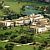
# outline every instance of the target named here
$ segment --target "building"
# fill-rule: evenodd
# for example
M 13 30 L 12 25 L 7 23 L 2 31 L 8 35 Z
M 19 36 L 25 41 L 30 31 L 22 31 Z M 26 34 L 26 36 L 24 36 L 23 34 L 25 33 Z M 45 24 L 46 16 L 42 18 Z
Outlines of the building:
M 37 29 L 39 34 L 40 33 L 47 31 L 47 28 L 44 26 L 39 26 Z
M 44 17 L 44 16 L 40 14 L 36 14 L 38 15 L 35 15 L 34 21 L 41 19 L 45 18 Z
M 50 21 L 49 23 L 44 26 L 49 30 L 50 30 Z
M 34 30 L 34 33 L 38 34 L 36 33 L 41 33 L 47 31 L 48 29 L 44 26 L 39 26 L 31 25 L 30 28 Z
M 25 25 L 24 24 L 24 20 L 22 19 L 17 19 L 13 22 L 15 22 L 15 26 Z
M 6 27 L 13 26 L 14 26 L 14 22 L 10 20 L 6 20 L 4 21 L 0 21 L 1 24 L 2 22 L 3 26 L 8 26 Z
M 35 14 L 31 14 L 30 17 L 29 17 L 31 22 L 33 22 L 34 18 L 35 18 Z
M 25 16 L 24 19 L 24 24 L 28 25 L 30 22 L 30 20 L 28 16 Z
M 36 22 L 32 22 L 32 25 L 36 26 L 37 25 Z
M 39 21 L 39 23 L 44 25 L 48 24 L 48 18 L 42 18 L 44 19 L 39 19 L 38 23 Z
M 10 20 L 5 20 L 5 26 L 8 26 L 6 27 L 10 26 L 14 26 L 14 22 Z

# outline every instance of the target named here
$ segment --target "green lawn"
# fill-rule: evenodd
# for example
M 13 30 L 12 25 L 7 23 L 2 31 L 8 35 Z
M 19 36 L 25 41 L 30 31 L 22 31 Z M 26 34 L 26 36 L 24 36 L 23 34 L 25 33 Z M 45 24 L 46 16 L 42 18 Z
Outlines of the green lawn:
M 32 46 L 14 46 L 13 50 L 34 50 L 34 47 Z
M 3 46 L 1 47 L 5 47 L 6 43 L 2 42 L 0 42 L 0 47 Z
M 18 46 L 14 45 L 13 50 L 34 50 L 34 46 L 32 45 L 28 45 Z M 0 47 L 1 47 L 5 48 L 3 49 L 6 50 L 5 47 L 5 45 L 8 43 L 0 42 Z M 36 47 L 36 50 L 38 49 L 37 45 Z

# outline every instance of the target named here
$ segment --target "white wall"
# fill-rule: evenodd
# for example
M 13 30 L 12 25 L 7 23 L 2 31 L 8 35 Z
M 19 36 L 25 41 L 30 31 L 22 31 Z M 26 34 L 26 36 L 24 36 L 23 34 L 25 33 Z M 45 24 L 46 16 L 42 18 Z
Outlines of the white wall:
M 40 28 L 39 26 L 38 31 L 39 32 L 44 32 L 48 29 L 46 27 L 42 27 Z
M 5 26 L 10 26 L 11 24 L 11 22 L 5 22 Z
M 49 31 L 50 29 L 50 25 L 45 25 L 45 26 Z
M 26 24 L 29 24 L 30 20 L 24 20 L 25 25 Z
M 36 26 L 36 22 L 34 22 L 31 24 Z
M 16 22 L 16 26 L 23 25 L 24 25 L 24 21 L 22 20 L 20 21 L 19 19 L 18 21 L 14 21 Z

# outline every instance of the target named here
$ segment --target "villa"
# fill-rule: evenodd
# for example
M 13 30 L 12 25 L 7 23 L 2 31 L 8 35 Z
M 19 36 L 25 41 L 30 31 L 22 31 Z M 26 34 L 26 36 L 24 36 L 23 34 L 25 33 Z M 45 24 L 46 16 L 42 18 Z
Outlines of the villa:
M 44 16 L 40 14 L 36 14 L 38 15 L 35 15 L 34 21 L 41 19 L 45 18 L 44 17 Z
M 44 19 L 39 19 L 39 23 L 44 25 L 48 24 L 48 18 L 42 18 Z
M 40 26 L 36 29 L 38 29 L 38 33 L 41 33 L 47 31 L 47 28 L 44 26 Z
M 48 30 L 45 26 L 36 26 L 32 25 L 31 27 L 30 25 L 30 29 L 33 29 L 35 33 L 40 33 L 44 32 Z
M 1 24 L 2 22 L 3 26 L 7 26 L 7 27 L 15 25 L 14 24 L 14 22 L 10 20 L 6 20 L 4 21 L 0 21 Z
M 24 24 L 24 23 L 23 19 L 17 19 L 13 22 L 15 22 L 15 26 L 25 25 Z
M 24 18 L 24 24 L 28 25 L 30 23 L 30 19 L 28 18 Z
M 26 16 L 18 18 L 19 19 L 10 20 L 0 21 L 1 24 L 8 27 L 10 26 L 14 26 L 15 23 L 15 26 L 27 25 L 31 24 L 30 25 L 30 29 L 36 30 L 33 32 L 39 33 L 46 32 L 44 31 L 50 30 L 50 23 L 48 18 L 44 18 L 44 16 L 40 14 L 35 14 L 37 15 L 34 14 L 29 15 L 31 16 Z M 30 23 L 30 22 L 31 22 L 32 23 Z

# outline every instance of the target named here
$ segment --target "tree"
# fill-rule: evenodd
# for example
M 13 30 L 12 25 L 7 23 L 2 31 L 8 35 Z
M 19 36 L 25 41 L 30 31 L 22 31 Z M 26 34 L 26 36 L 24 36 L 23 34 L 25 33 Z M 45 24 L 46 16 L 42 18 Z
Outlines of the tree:
M 0 9 L 3 9 L 4 3 L 4 2 L 3 0 L 0 4 Z
M 4 25 L 4 24 L 0 22 L 0 27 L 1 29 Z
M 10 24 L 9 28 L 11 29 L 12 27 Z
M 48 7 L 47 13 L 49 13 L 50 15 L 50 4 Z
M 10 38 L 13 40 L 16 36 L 17 38 L 17 35 L 12 35 Z
M 0 34 L 0 40 L 5 40 L 7 38 L 4 34 Z
M 38 50 L 40 50 L 44 49 L 47 45 L 48 44 L 47 41 L 45 41 L 39 46 Z
M 25 6 L 22 6 L 21 10 L 24 11 L 25 11 Z
M 3 26 L 3 30 L 6 30 L 8 28 L 5 26 Z
M 23 26 L 21 24 L 20 28 L 21 26 L 19 33 L 22 33 L 23 31 Z
M 47 41 L 44 41 L 41 45 L 42 47 L 46 47 L 48 45 Z
M 29 35 L 24 35 L 20 37 L 18 41 L 18 43 L 20 43 L 24 44 L 33 42 L 33 38 Z
M 41 46 L 39 46 L 38 50 L 42 50 L 44 48 Z
M 14 44 L 9 43 L 5 45 L 6 50 L 13 50 L 13 48 Z
M 14 22 L 14 28 L 16 26 L 16 22 Z
M 4 35 L 9 35 L 10 36 L 12 32 L 5 32 Z

